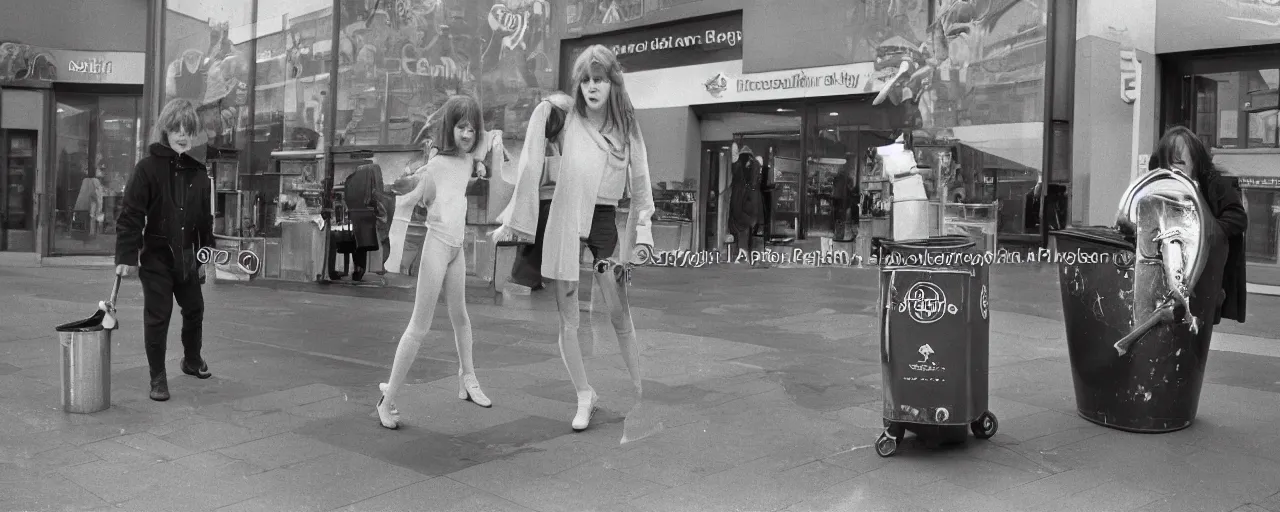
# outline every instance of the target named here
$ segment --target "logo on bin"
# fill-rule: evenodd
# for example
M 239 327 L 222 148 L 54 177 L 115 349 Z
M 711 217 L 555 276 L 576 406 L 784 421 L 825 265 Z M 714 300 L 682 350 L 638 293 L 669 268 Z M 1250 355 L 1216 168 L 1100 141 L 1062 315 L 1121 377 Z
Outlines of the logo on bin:
M 929 356 L 935 353 L 931 346 L 927 344 L 920 346 L 917 352 L 922 355 L 923 359 L 919 362 L 923 363 L 928 362 Z
M 940 366 L 936 361 L 930 362 L 928 358 L 935 353 L 934 349 L 928 344 L 924 344 L 918 348 L 917 352 L 922 356 L 922 360 L 907 366 L 913 370 L 923 372 L 935 372 L 944 371 L 945 367 Z
M 981 287 L 980 300 L 980 309 L 981 315 L 984 320 L 988 320 L 989 310 L 989 301 L 988 290 L 985 284 Z
M 938 321 L 946 314 L 958 314 L 958 306 L 948 303 L 944 292 L 941 288 L 931 282 L 921 281 L 909 288 L 903 300 L 899 303 L 897 308 L 899 313 L 907 313 L 909 317 L 919 323 L 926 324 Z

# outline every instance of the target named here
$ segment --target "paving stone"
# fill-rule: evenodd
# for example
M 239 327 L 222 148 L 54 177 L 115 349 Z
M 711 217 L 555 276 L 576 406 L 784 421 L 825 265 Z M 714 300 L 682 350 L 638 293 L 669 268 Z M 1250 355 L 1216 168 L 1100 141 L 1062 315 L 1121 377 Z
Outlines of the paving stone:
M 523 507 L 491 493 L 461 483 L 446 477 L 437 477 L 429 480 L 410 485 L 348 506 L 334 512 L 418 512 L 426 509 L 443 512 L 533 512 L 533 509 Z
M 22 481 L 11 481 L 4 484 L 4 492 L 0 492 L 0 510 L 27 511 L 85 511 L 99 509 L 110 505 L 106 501 L 62 475 L 38 475 Z
M 338 448 L 325 443 L 292 433 L 286 433 L 219 450 L 216 452 L 229 458 L 246 462 L 264 470 L 270 470 L 308 460 L 335 452 Z
M 330 454 L 262 474 L 259 480 L 268 491 L 256 497 L 218 509 L 224 511 L 261 510 L 331 510 L 347 506 L 427 479 L 426 476 L 357 453 L 341 450 Z
M 1108 482 L 1031 510 L 1046 512 L 1071 512 L 1084 510 L 1100 512 L 1127 512 L 1147 506 L 1165 497 L 1164 495 L 1136 486 L 1112 482 Z

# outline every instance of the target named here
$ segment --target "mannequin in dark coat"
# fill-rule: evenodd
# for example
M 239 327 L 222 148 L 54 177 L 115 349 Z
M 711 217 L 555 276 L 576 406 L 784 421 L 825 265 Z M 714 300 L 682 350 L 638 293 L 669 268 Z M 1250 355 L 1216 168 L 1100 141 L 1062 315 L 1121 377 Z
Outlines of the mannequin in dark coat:
M 733 167 L 733 173 L 730 189 L 728 227 L 735 240 L 735 253 L 741 250 L 752 250 L 753 235 L 756 226 L 763 217 L 760 183 L 761 166 L 749 149 L 743 149 Z
M 378 226 L 384 188 L 381 167 L 377 164 L 365 164 L 360 166 L 345 180 L 344 191 L 344 198 L 355 241 L 353 256 L 355 267 L 351 278 L 356 281 L 361 280 L 367 267 L 367 253 L 381 247 Z

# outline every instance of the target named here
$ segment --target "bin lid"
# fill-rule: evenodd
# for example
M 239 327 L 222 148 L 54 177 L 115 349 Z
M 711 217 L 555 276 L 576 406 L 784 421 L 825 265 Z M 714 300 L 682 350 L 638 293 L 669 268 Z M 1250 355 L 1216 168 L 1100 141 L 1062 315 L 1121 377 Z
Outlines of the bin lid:
M 1091 242 L 1129 251 L 1135 250 L 1134 244 L 1125 238 L 1123 234 L 1115 228 L 1110 226 L 1082 226 L 1078 227 L 1070 227 L 1060 230 L 1049 232 L 1056 237 L 1062 237 Z
M 974 246 L 975 242 L 967 237 L 962 235 L 942 235 L 921 239 L 899 240 L 890 240 L 886 239 L 881 241 L 881 245 L 886 249 L 925 249 L 940 250 L 938 249 L 964 250 Z
M 64 324 L 56 327 L 56 332 L 94 332 L 103 330 L 103 321 L 105 317 L 105 312 L 99 310 L 91 317 L 81 320 Z

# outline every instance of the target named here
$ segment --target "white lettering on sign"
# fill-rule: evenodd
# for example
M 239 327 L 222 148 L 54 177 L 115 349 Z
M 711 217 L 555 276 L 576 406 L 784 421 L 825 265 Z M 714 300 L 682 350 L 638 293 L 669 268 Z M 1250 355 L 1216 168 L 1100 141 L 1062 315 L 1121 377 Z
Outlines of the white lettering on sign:
M 76 61 L 68 61 L 68 71 L 73 72 L 100 75 L 112 74 L 113 70 L 113 62 L 94 58 Z
M 730 31 L 722 31 L 710 29 L 703 34 L 680 36 L 655 37 L 646 41 L 612 45 L 610 49 L 619 56 L 642 53 L 649 51 L 657 51 L 693 47 L 705 44 L 719 44 L 733 47 L 743 41 L 743 34 L 742 30 Z
M 802 71 L 791 76 L 782 78 L 752 80 L 744 78 L 736 80 L 737 92 L 747 92 L 779 90 L 804 89 L 839 86 L 850 89 L 859 88 L 866 81 L 872 77 L 859 74 L 840 71 L 821 76 L 810 76 Z
M 935 322 L 943 318 L 947 314 L 954 315 L 958 313 L 958 306 L 948 303 L 944 291 L 932 282 L 922 281 L 916 283 L 907 291 L 906 295 L 898 305 L 898 313 L 905 313 L 918 323 L 926 324 Z

